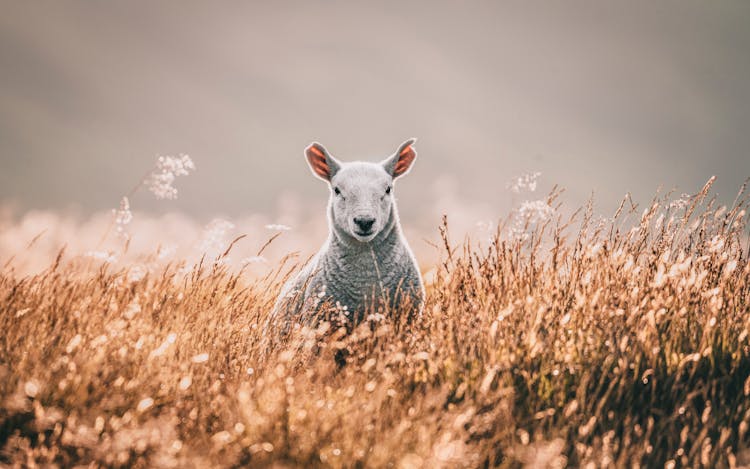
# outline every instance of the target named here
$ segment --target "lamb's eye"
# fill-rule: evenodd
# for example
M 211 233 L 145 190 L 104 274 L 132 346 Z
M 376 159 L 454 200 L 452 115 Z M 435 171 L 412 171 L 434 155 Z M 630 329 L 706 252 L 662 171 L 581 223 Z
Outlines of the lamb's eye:
M 385 193 L 388 194 L 392 193 L 391 192 L 391 186 L 388 186 L 386 189 Z
M 341 195 L 341 192 L 339 188 L 338 187 L 334 187 L 334 191 L 335 195 Z

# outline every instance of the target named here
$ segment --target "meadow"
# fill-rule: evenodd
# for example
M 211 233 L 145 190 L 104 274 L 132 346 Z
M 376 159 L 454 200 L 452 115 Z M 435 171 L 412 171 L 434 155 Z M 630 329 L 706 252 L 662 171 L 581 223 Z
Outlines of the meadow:
M 563 216 L 557 189 L 535 205 L 526 205 L 482 239 L 452 238 L 449 219 L 438 228 L 440 257 L 427 276 L 427 300 L 422 316 L 407 325 L 396 311 L 374 311 L 351 334 L 327 322 L 297 327 L 288 341 L 270 348 L 271 336 L 263 327 L 281 285 L 305 259 L 282 258 L 260 274 L 251 274 L 252 261 L 235 265 L 225 262 L 237 247 L 230 240 L 212 255 L 157 263 L 160 251 L 135 263 L 115 263 L 96 255 L 72 255 L 64 250 L 43 269 L 25 274 L 7 259 L 0 273 L 0 462 L 11 467 L 270 467 L 739 467 L 750 465 L 750 267 L 744 190 L 730 207 L 720 206 L 710 193 L 711 179 L 698 194 L 676 198 L 669 194 L 657 197 L 647 207 L 636 207 L 627 197 L 609 218 L 597 219 L 590 205 Z M 342 367 L 333 357 L 343 352 L 347 362 Z M 33 240 L 18 251 L 35 249 Z

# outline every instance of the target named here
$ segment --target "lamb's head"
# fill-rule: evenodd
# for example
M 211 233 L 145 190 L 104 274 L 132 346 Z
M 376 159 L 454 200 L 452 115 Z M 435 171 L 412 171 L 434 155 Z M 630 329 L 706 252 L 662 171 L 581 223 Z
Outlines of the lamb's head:
M 313 173 L 328 183 L 330 191 L 329 212 L 333 228 L 357 241 L 365 243 L 372 241 L 388 224 L 392 219 L 395 204 L 393 187 L 395 179 L 407 173 L 410 169 L 416 157 L 416 153 L 413 147 L 415 139 L 410 139 L 400 145 L 396 153 L 379 163 L 363 162 L 342 162 L 336 159 L 319 143 L 313 143 L 306 148 L 305 155 Z

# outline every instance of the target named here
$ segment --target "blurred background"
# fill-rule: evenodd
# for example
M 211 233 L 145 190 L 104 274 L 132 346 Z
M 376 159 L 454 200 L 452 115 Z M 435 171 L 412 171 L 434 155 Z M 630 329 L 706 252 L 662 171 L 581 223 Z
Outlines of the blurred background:
M 152 223 L 155 232 L 181 238 L 189 226 L 201 228 L 217 217 L 232 219 L 238 232 L 262 227 L 268 223 L 287 223 L 290 248 L 313 251 L 324 238 L 325 185 L 312 177 L 301 156 L 304 146 L 316 139 L 342 160 L 385 158 L 406 138 L 417 137 L 419 157 L 413 171 L 397 185 L 402 220 L 417 252 L 428 248 L 420 238 L 435 236 L 441 215 L 447 213 L 461 229 L 506 216 L 520 198 L 541 198 L 555 183 L 565 188 L 564 202 L 576 207 L 594 193 L 597 213 L 611 215 L 627 191 L 643 205 L 658 191 L 695 192 L 714 174 L 720 201 L 730 204 L 750 170 L 750 1 L 666 1 L 438 2 L 214 2 L 164 1 L 94 2 L 88 1 L 4 1 L 0 24 L 0 225 L 0 252 L 6 257 L 43 229 L 57 244 L 90 230 L 98 236 L 112 209 L 152 167 L 157 155 L 190 154 L 198 169 L 176 182 L 180 196 L 174 201 L 157 200 L 145 190 L 130 199 L 136 222 Z M 520 196 L 509 189 L 519 175 L 540 171 L 536 194 Z

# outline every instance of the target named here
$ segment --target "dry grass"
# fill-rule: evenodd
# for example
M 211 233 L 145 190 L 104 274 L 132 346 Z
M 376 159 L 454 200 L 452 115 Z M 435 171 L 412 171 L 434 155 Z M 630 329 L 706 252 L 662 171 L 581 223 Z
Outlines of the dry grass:
M 444 255 L 429 286 L 424 316 L 407 327 L 376 313 L 349 336 L 325 327 L 298 329 L 290 346 L 268 355 L 261 329 L 286 270 L 257 280 L 218 264 L 170 265 L 144 274 L 77 259 L 58 262 L 37 276 L 20 277 L 7 267 L 0 277 L 0 463 L 18 466 L 91 464 L 95 466 L 175 467 L 286 466 L 380 467 L 593 466 L 734 466 L 750 463 L 750 341 L 750 282 L 743 198 L 727 209 L 716 207 L 708 195 L 710 183 L 701 193 L 674 206 L 657 199 L 641 216 L 624 204 L 613 218 L 596 223 L 584 208 L 572 223 L 558 218 L 523 230 L 530 235 L 508 240 L 498 234 L 485 246 L 464 242 L 455 247 L 444 230 Z M 340 348 L 348 351 L 348 364 L 339 368 L 332 357 Z

